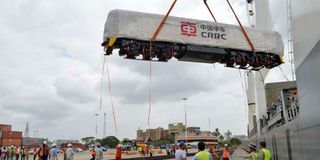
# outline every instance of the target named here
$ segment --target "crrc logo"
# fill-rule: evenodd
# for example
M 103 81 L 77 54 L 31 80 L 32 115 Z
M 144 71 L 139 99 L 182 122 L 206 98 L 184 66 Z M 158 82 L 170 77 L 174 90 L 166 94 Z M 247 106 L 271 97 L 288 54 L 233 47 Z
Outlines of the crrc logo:
M 181 29 L 181 35 L 190 36 L 197 36 L 197 30 L 196 25 L 195 23 L 185 22 L 180 22 L 181 24 L 180 31 Z

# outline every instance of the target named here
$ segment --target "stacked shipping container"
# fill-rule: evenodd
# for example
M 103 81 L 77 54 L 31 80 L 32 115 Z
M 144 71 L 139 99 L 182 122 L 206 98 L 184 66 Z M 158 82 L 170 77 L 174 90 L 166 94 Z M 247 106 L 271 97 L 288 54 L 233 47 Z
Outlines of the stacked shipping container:
M 22 145 L 22 132 L 18 131 L 11 131 L 12 127 L 11 125 L 0 124 L 0 146 L 18 146 Z
M 0 125 L 0 131 L 11 131 L 12 126 L 11 125 L 1 124 Z

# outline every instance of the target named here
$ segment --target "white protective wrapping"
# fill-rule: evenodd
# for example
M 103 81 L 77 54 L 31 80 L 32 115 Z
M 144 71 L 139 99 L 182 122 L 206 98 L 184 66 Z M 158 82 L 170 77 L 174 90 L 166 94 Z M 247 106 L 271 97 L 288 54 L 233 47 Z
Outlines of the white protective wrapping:
M 175 17 L 170 16 L 166 21 L 156 40 L 157 41 L 172 42 L 176 43 L 187 44 L 234 49 L 239 50 L 252 51 L 241 31 L 239 26 L 227 24 L 218 23 L 207 21 L 191 19 Z M 104 41 L 111 37 L 126 38 L 149 41 L 160 23 L 164 16 L 162 15 L 130 11 L 122 10 L 110 10 L 105 26 L 104 35 Z M 283 45 L 281 37 L 279 33 L 271 31 L 262 31 L 251 28 L 245 28 L 245 29 L 257 52 L 273 53 L 278 55 L 283 53 Z

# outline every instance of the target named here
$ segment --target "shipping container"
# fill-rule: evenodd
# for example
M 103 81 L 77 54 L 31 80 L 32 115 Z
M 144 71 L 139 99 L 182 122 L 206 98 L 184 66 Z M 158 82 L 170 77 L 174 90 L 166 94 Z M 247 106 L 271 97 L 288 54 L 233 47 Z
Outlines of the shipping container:
M 0 131 L 11 131 L 12 126 L 10 125 L 4 124 L 0 124 Z
M 22 143 L 22 139 L 0 139 L 0 145 L 3 146 L 20 146 Z
M 1 131 L 0 134 L 0 138 L 5 139 L 22 139 L 22 132 L 18 131 Z

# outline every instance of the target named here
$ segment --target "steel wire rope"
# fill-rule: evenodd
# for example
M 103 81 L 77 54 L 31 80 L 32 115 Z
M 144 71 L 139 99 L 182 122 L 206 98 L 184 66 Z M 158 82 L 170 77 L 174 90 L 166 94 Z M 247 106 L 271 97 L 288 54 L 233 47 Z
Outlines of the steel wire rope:
M 100 83 L 100 94 L 99 107 L 100 111 L 102 108 L 102 101 L 103 87 L 103 79 L 105 72 L 105 57 L 103 60 L 102 69 Z
M 240 77 L 240 79 L 242 90 L 244 96 L 244 100 L 245 114 L 246 118 L 247 116 L 248 112 L 247 114 L 248 108 L 247 110 L 247 105 L 246 100 L 247 102 L 247 96 L 245 90 L 245 89 L 243 82 L 244 83 L 243 77 L 241 73 L 241 71 L 242 70 L 238 69 Z
M 210 8 L 208 4 L 207 5 L 207 0 L 203 0 L 204 3 L 208 10 L 210 14 L 214 20 L 216 23 L 217 21 Z
M 255 48 L 253 44 L 245 30 L 242 24 L 234 10 L 229 0 L 226 0 L 228 4 L 236 19 L 240 27 L 241 31 L 243 34 L 253 53 L 255 54 Z
M 280 65 L 279 68 L 283 76 L 286 80 L 287 81 L 289 82 L 290 81 L 288 77 L 286 76 L 281 67 Z
M 151 127 L 150 126 L 150 121 L 152 105 L 152 44 L 157 38 L 157 37 L 161 30 L 168 17 L 169 16 L 177 1 L 178 0 L 174 0 L 166 14 L 160 23 L 153 35 L 151 39 L 150 40 L 149 53 L 150 58 L 149 56 L 149 102 L 148 115 L 147 128 Z M 148 132 L 147 130 L 146 136 L 148 137 Z
M 105 67 L 107 72 L 108 84 L 108 90 L 110 95 L 110 99 L 112 110 L 113 117 L 113 121 L 115 129 L 116 137 L 118 137 L 118 128 L 116 118 L 114 105 L 112 91 L 111 83 L 111 79 L 110 74 L 108 61 L 106 55 L 104 58 L 104 62 L 106 67 Z

